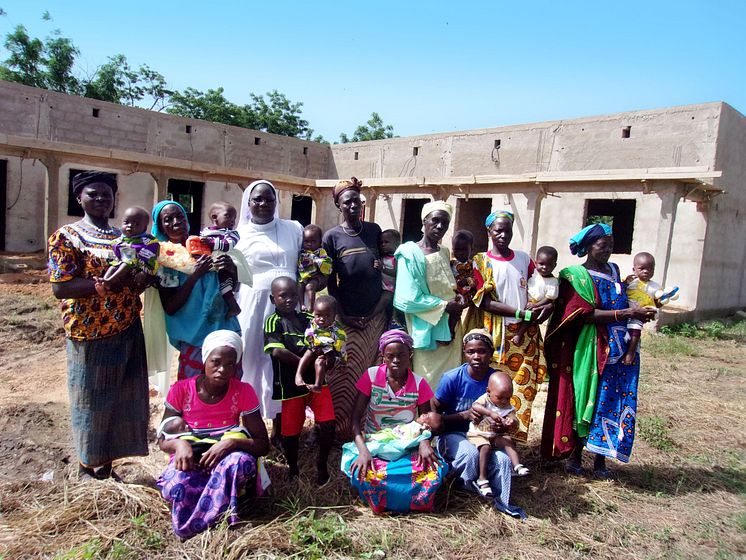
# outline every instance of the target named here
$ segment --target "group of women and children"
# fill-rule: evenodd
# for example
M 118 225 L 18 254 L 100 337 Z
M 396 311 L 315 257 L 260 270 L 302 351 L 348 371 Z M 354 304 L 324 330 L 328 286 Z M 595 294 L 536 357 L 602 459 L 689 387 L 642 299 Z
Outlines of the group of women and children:
M 441 243 L 451 223 L 452 207 L 443 201 L 428 202 L 422 210 L 423 238 L 401 244 L 399 233 L 365 220 L 359 180 L 340 180 L 331 192 L 342 223 L 326 232 L 278 217 L 278 194 L 271 182 L 259 180 L 246 187 L 239 210 L 220 202 L 210 209 L 211 226 L 192 236 L 184 207 L 168 199 L 153 207 L 151 231 L 147 212 L 137 207 L 124 211 L 121 230 L 108 224 L 118 186 L 114 175 L 93 171 L 75 175 L 72 189 L 86 216 L 57 230 L 49 239 L 49 269 L 54 295 L 60 299 L 67 338 L 68 378 L 73 431 L 81 478 L 120 478 L 111 466 L 114 459 L 147 454 L 148 370 L 164 369 L 170 346 L 179 350 L 178 378 L 167 391 L 158 444 L 171 458 L 157 485 L 171 505 L 174 531 L 183 539 L 193 536 L 221 519 L 237 522 L 237 500 L 247 489 L 262 495 L 270 482 L 261 460 L 273 443 L 283 449 L 289 478 L 308 475 L 299 471 L 300 437 L 310 408 L 316 427 L 316 483 L 323 487 L 333 475 L 327 460 L 335 439 L 344 443 L 340 468 L 373 511 L 429 511 L 447 473 L 509 515 L 523 517 L 523 511 L 510 503 L 511 477 L 529 475 L 516 446 L 527 443 L 535 394 L 548 373 L 549 388 L 541 448 L 544 459 L 567 459 L 566 471 L 582 475 L 581 449 L 595 453 L 594 476 L 609 478 L 606 456 L 628 462 L 634 438 L 639 364 L 637 342 L 641 325 L 655 316 L 655 306 L 630 303 L 632 289 L 643 290 L 653 273 L 650 254 L 636 257 L 633 277 L 625 278 L 609 259 L 614 245 L 610 226 L 590 224 L 571 239 L 570 251 L 586 262 L 563 269 L 556 279 L 557 250 L 543 246 L 534 257 L 511 247 L 514 215 L 504 210 L 489 214 L 485 226 L 491 249 L 473 255 L 473 233 L 458 230 L 452 237 L 452 252 Z M 539 327 L 546 320 L 546 349 Z M 264 420 L 273 420 L 271 437 Z

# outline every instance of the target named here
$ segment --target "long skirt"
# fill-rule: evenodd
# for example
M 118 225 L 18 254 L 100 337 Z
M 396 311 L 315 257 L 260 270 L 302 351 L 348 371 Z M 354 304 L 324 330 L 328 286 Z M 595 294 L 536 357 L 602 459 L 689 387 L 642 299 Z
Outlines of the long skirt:
M 374 470 L 369 470 L 361 483 L 357 476 L 351 476 L 350 468 L 357 455 L 356 451 L 343 454 L 341 469 L 350 479 L 352 486 L 357 489 L 362 500 L 370 506 L 374 513 L 379 514 L 387 510 L 399 512 L 420 511 L 427 512 L 432 511 L 436 493 L 448 471 L 445 461 L 438 454 L 439 464 L 426 470 L 419 462 L 418 450 L 393 461 L 387 461 L 377 458 L 373 458 Z
M 538 325 L 532 324 L 525 333 L 522 346 L 512 345 L 511 339 L 518 331 L 520 323 L 510 323 L 505 330 L 504 337 L 502 330 L 503 321 L 489 313 L 484 313 L 484 326 L 492 333 L 496 351 L 492 361 L 491 366 L 508 374 L 513 379 L 513 395 L 510 403 L 515 407 L 519 424 L 518 430 L 512 435 L 513 439 L 523 443 L 527 442 L 531 418 L 532 405 L 537 393 L 538 386 L 544 381 L 547 370 L 543 347 L 543 341 Z
M 626 366 L 619 363 L 605 365 L 599 383 L 593 419 L 585 447 L 592 452 L 613 458 L 625 463 L 629 461 L 634 441 L 636 421 L 637 389 L 639 374 L 639 355 L 633 365 Z
M 351 439 L 351 418 L 352 410 L 357 394 L 356 384 L 360 377 L 370 367 L 376 364 L 379 353 L 378 346 L 379 340 L 387 325 L 387 319 L 386 312 L 384 311 L 368 319 L 366 328 L 359 329 L 346 324 L 342 325 L 347 334 L 346 347 L 347 360 L 345 364 L 337 367 L 327 375 L 327 382 L 331 391 L 336 421 L 336 436 L 342 441 L 347 441 Z
M 147 430 L 149 417 L 148 398 L 148 376 L 143 333 L 141 323 L 138 319 L 122 333 L 106 338 L 87 341 L 67 340 L 68 387 L 74 444 L 80 463 L 88 467 L 97 467 L 123 457 L 148 455 Z
M 202 470 L 182 471 L 175 468 L 173 457 L 157 482 L 164 499 L 172 504 L 172 524 L 175 534 L 182 538 L 191 538 L 227 516 L 228 525 L 235 525 L 239 520 L 237 513 L 239 497 L 244 493 L 247 482 L 256 477 L 256 459 L 248 453 L 238 451 L 225 456 L 212 471 Z

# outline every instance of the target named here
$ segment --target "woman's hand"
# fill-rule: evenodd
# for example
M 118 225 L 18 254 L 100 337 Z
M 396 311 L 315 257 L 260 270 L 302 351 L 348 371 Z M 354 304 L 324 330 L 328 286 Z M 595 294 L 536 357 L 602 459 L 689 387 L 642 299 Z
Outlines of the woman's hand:
M 192 275 L 197 279 L 203 276 L 212 269 L 213 263 L 211 256 L 207 255 L 203 255 L 196 261 L 194 271 Z
M 200 467 L 210 470 L 214 469 L 220 462 L 223 458 L 236 449 L 236 440 L 232 439 L 225 439 L 213 445 L 203 454 L 199 463 Z
M 460 294 L 451 299 L 446 302 L 445 310 L 446 314 L 460 316 L 465 306 L 464 303 L 464 297 Z
M 350 469 L 352 477 L 357 477 L 360 482 L 363 482 L 369 470 L 375 471 L 375 469 L 372 456 L 366 446 L 363 446 L 363 449 L 358 449 L 359 453 L 358 456 L 351 465 Z
M 656 312 L 654 309 L 646 307 L 631 307 L 627 309 L 626 308 L 625 313 L 626 317 L 630 319 L 635 319 L 639 320 L 643 322 L 647 322 L 655 318 Z
M 194 457 L 192 447 L 187 441 L 181 440 L 173 440 L 173 442 L 176 447 L 174 454 L 174 466 L 177 470 L 184 471 L 189 471 L 194 469 Z
M 222 254 L 217 256 L 213 261 L 216 271 L 225 271 L 233 275 L 237 274 L 237 270 L 236 266 L 234 262 L 228 254 Z
M 437 468 L 439 462 L 438 457 L 429 440 L 422 440 L 419 445 L 419 464 L 422 466 L 423 470 L 429 470 Z

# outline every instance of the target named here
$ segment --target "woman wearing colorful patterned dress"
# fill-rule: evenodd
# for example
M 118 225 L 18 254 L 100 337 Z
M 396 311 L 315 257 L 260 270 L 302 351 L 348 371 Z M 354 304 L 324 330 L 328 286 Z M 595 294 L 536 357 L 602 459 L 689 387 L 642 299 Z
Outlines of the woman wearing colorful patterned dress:
M 474 273 L 478 289 L 472 301 L 483 310 L 483 327 L 493 335 L 494 351 L 491 366 L 506 372 L 513 379 L 514 393 L 511 403 L 516 409 L 520 425 L 518 429 L 512 436 L 514 440 L 526 443 L 531 419 L 531 408 L 537 392 L 537 388 L 546 375 L 546 363 L 543 353 L 543 343 L 538 323 L 552 312 L 550 308 L 527 310 L 527 283 L 534 271 L 534 264 L 529 255 L 522 251 L 514 251 L 509 247 L 513 234 L 513 214 L 506 211 L 497 211 L 490 214 L 485 221 L 492 249 L 474 256 Z M 524 320 L 530 323 L 520 344 L 514 344 L 512 340 Z
M 223 330 L 211 333 L 206 337 L 201 348 L 204 373 L 175 383 L 171 388 L 166 399 L 164 416 L 159 436 L 160 449 L 171 455 L 169 464 L 158 481 L 163 498 L 172 504 L 172 525 L 178 537 L 189 538 L 203 531 L 227 515 L 229 526 L 238 523 L 238 499 L 244 492 L 248 482 L 256 478 L 256 492 L 262 495 L 269 481 L 258 473 L 258 459 L 269 451 L 268 435 L 259 411 L 259 403 L 253 387 L 236 379 L 236 368 L 241 358 L 243 344 L 240 336 L 235 332 Z M 208 438 L 213 443 L 199 455 L 191 442 L 198 438 L 203 443 Z
M 371 454 L 369 447 L 371 439 L 383 430 L 407 425 L 430 411 L 430 403 L 433 393 L 426 379 L 411 372 L 412 339 L 405 331 L 389 330 L 381 336 L 379 345 L 383 360 L 382 365 L 369 368 L 357 382 L 358 393 L 352 416 L 354 441 L 343 446 L 342 469 L 365 502 L 377 513 L 385 511 L 432 511 L 435 495 L 447 471 L 444 461 L 432 447 L 427 433 L 413 441 L 412 452 L 409 447 L 399 458 L 387 460 Z
M 106 284 L 101 280 L 114 256 L 111 244 L 122 233 L 109 225 L 108 218 L 113 206 L 117 185 L 115 175 L 101 172 L 83 172 L 73 178 L 73 192 L 86 215 L 81 221 L 61 227 L 48 240 L 49 272 L 54 295 L 60 299 L 64 326 L 67 338 L 68 384 L 74 441 L 79 461 L 79 477 L 84 478 L 118 478 L 112 467 L 112 461 L 124 457 L 147 454 L 148 388 L 144 339 L 139 315 L 141 306 L 138 295 L 146 287 L 135 285 L 125 287 L 117 282 Z
M 617 264 L 608 263 L 613 247 L 612 229 L 604 224 L 595 224 L 585 228 L 571 239 L 570 251 L 580 257 L 587 255 L 585 263 L 565 268 L 560 273 L 560 293 L 552 320 L 547 330 L 547 356 L 550 367 L 550 379 L 542 441 L 542 456 L 547 459 L 570 457 L 566 466 L 568 472 L 580 475 L 583 471 L 581 462 L 583 446 L 595 454 L 594 473 L 596 477 L 604 479 L 612 475 L 606 467 L 605 458 L 609 456 L 628 463 L 634 440 L 636 419 L 637 389 L 640 365 L 638 354 L 632 365 L 623 365 L 621 360 L 627 349 L 627 319 L 648 321 L 655 315 L 653 310 L 630 306 Z

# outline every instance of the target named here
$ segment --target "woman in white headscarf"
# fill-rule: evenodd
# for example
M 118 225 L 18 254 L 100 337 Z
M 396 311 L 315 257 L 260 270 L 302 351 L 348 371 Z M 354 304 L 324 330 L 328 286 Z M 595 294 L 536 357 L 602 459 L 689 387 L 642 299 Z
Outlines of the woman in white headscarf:
M 242 366 L 244 381 L 252 385 L 259 397 L 263 417 L 273 419 L 280 414 L 281 406 L 279 400 L 273 400 L 273 371 L 270 358 L 264 351 L 264 323 L 266 318 L 273 313 L 274 307 L 270 300 L 270 289 L 273 279 L 284 276 L 295 279 L 297 275 L 297 264 L 302 245 L 303 228 L 299 222 L 278 218 L 278 201 L 276 188 L 268 181 L 260 180 L 252 183 L 244 191 L 240 208 L 238 230 L 241 237 L 235 248 L 244 254 L 253 277 L 253 287 L 241 286 L 238 295 L 238 302 L 242 310 L 239 316 L 244 346 Z M 273 428 L 273 438 L 279 435 L 279 421 Z
M 460 341 L 462 336 L 460 320 L 461 313 L 465 306 L 463 298 L 455 295 L 456 282 L 450 266 L 450 251 L 439 244 L 448 229 L 453 210 L 451 205 L 441 201 L 433 201 L 424 205 L 421 215 L 423 223 L 423 238 L 417 242 L 408 242 L 400 245 L 395 254 L 397 258 L 397 273 L 394 297 L 394 306 L 405 313 L 408 331 L 413 340 L 414 353 L 413 370 L 416 374 L 425 377 L 432 387 L 436 387 L 443 373 L 460 365 L 462 353 Z M 452 317 L 453 330 L 448 325 Z

